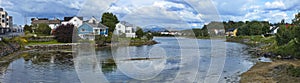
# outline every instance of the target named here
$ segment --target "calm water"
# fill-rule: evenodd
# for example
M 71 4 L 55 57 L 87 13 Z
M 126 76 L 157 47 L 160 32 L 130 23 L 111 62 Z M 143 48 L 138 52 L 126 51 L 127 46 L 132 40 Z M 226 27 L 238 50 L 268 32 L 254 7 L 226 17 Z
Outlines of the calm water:
M 216 77 L 219 78 L 219 82 L 237 82 L 239 79 L 238 75 L 248 70 L 253 64 L 250 57 L 245 49 L 247 46 L 236 43 L 230 43 L 219 40 L 207 40 L 166 37 L 156 37 L 155 40 L 161 43 L 150 46 L 137 46 L 127 47 L 109 48 L 99 49 L 95 51 L 90 51 L 80 50 L 81 52 L 74 54 L 67 52 L 59 52 L 55 51 L 51 52 L 25 52 L 19 55 L 19 57 L 9 63 L 2 63 L 0 67 L 0 76 L 0 82 L 9 83 L 17 83 L 21 82 L 30 83 L 34 82 L 55 83 L 59 82 L 62 83 L 98 82 L 108 82 L 117 83 L 121 82 L 123 83 L 132 82 L 136 83 L 145 82 L 153 83 L 154 82 L 215 82 L 216 80 L 210 78 Z M 226 55 L 226 56 L 220 57 L 217 55 Z

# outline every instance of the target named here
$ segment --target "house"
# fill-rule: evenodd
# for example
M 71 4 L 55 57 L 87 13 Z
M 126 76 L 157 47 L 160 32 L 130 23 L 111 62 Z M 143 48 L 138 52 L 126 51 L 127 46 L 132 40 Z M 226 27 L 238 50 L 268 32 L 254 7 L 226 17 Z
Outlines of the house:
M 38 25 L 43 23 L 48 25 L 52 30 L 57 29 L 55 28 L 61 25 L 61 21 L 59 19 L 55 18 L 52 20 L 47 19 L 49 18 L 32 18 L 31 20 L 31 24 L 34 25 Z
M 82 25 L 83 23 L 83 17 L 79 17 L 76 16 L 72 17 L 64 17 L 64 19 L 62 23 L 60 23 L 65 25 L 68 24 L 72 24 L 76 27 L 78 27 Z
M 277 26 L 270 26 L 270 30 L 269 34 L 276 34 L 278 31 L 279 27 Z
M 214 29 L 215 36 L 216 35 L 222 35 L 223 36 L 225 32 L 225 30 L 223 29 Z
M 99 23 L 101 21 L 99 21 L 93 16 L 91 19 L 87 20 L 88 23 Z
M 3 8 L 0 8 L 0 34 L 4 34 L 10 31 L 10 30 L 13 26 L 13 17 L 8 15 L 8 13 L 6 11 L 5 12 Z
M 129 37 L 134 38 L 136 37 L 135 30 L 136 30 L 136 26 L 127 22 L 123 21 L 120 22 L 116 24 L 116 25 L 114 34 L 118 35 L 122 35 L 125 34 L 125 37 Z
M 226 36 L 232 36 L 236 37 L 237 36 L 238 28 L 232 28 L 228 29 L 228 31 L 226 32 Z
M 96 35 L 101 35 L 108 36 L 108 27 L 107 27 L 99 22 L 97 23 L 93 23 L 85 22 L 80 26 L 78 28 L 78 34 L 81 39 L 83 39 L 94 40 Z

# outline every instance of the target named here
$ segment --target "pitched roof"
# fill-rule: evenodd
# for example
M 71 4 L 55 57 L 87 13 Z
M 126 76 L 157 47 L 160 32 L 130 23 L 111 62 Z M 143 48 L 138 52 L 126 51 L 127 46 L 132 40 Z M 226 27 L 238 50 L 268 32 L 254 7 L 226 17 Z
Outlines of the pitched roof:
M 134 27 L 134 25 L 129 23 L 125 21 L 123 21 L 119 22 L 123 25 L 125 25 L 127 27 Z
M 88 25 L 93 27 L 96 28 L 108 28 L 108 27 L 99 22 L 100 23 L 94 23 L 96 24 L 92 23 L 84 22 L 84 24 L 88 24 Z
M 83 17 L 80 17 L 74 16 L 72 17 L 64 17 L 64 21 L 69 21 L 73 18 L 76 17 L 80 19 L 81 20 L 83 20 Z
M 228 31 L 233 31 L 237 28 L 229 28 Z

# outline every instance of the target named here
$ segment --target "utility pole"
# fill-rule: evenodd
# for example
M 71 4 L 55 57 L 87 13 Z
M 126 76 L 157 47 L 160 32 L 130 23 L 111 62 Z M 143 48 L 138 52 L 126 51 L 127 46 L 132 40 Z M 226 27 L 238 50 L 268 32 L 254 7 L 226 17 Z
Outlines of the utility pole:
M 24 18 L 24 24 L 27 25 L 27 15 L 25 13 Z

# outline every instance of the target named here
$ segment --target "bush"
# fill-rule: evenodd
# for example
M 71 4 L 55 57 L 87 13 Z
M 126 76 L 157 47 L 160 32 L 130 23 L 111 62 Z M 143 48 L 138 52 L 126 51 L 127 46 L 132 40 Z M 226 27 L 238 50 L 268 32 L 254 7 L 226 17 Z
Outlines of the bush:
M 101 45 L 105 45 L 106 39 L 106 37 L 101 35 L 97 35 L 96 37 L 95 35 L 95 43 L 101 46 Z
M 74 41 L 75 43 L 78 38 L 77 31 L 75 27 L 73 26 L 75 25 L 69 24 L 66 25 L 63 25 L 59 26 L 56 28 L 54 33 L 53 33 L 55 37 L 55 38 L 58 42 L 67 43 L 71 43 L 74 38 Z
M 43 24 L 33 25 L 37 27 L 35 30 L 35 34 L 36 33 L 39 35 L 50 35 L 50 34 L 52 30 L 47 24 L 41 23 Z
M 291 65 L 292 66 L 290 66 L 287 68 L 288 74 L 294 77 L 300 77 L 300 67 L 295 67 Z

